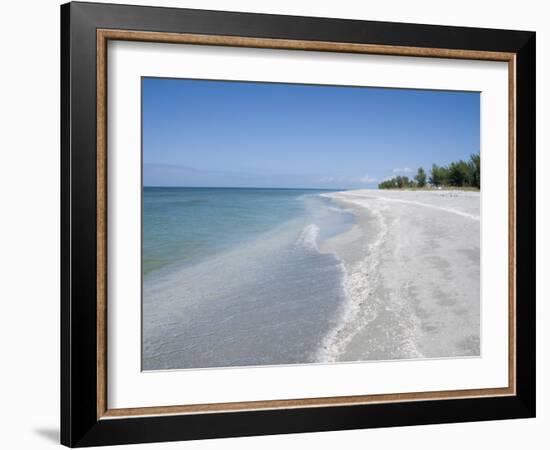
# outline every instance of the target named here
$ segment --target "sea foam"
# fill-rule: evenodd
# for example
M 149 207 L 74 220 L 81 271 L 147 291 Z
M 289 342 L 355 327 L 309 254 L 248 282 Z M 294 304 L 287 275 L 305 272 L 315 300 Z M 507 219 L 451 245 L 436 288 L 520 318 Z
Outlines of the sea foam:
M 300 235 L 297 243 L 311 250 L 319 251 L 317 241 L 319 234 L 319 227 L 315 224 L 310 224 L 305 226 L 302 231 Z

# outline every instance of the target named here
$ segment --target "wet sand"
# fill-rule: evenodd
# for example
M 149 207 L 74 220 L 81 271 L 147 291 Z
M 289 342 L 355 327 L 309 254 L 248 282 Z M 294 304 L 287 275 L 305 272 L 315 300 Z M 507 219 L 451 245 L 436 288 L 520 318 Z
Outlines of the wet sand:
M 344 269 L 344 289 L 347 301 L 340 309 L 338 323 L 327 335 L 316 358 L 319 362 L 474 356 L 480 355 L 480 192 L 452 191 L 412 191 L 356 190 L 325 194 L 341 206 L 354 213 L 357 218 L 356 225 L 349 231 L 334 237 L 323 243 L 319 250 L 336 254 L 342 261 Z

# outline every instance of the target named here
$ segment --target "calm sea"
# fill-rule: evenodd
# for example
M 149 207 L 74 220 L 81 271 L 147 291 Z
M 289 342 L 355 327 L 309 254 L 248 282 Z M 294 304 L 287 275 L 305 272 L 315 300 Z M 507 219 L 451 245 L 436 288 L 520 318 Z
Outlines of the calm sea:
M 330 200 L 319 195 L 326 191 L 293 189 L 169 188 L 146 187 L 143 191 L 143 239 L 142 254 L 143 290 L 143 370 L 150 370 L 307 363 L 313 362 L 325 335 L 334 324 L 338 307 L 344 301 L 342 263 L 336 256 L 318 251 L 320 242 L 352 227 L 354 216 L 333 204 Z

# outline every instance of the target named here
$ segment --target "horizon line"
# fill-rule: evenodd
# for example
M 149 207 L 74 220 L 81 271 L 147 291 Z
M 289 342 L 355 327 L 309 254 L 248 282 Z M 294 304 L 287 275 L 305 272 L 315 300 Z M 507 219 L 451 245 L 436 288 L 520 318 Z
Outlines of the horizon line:
M 171 185 L 142 185 L 143 188 L 179 188 L 202 189 L 262 189 L 297 190 L 318 190 L 337 191 L 341 191 L 353 189 L 359 189 L 357 188 L 320 188 L 290 187 L 266 187 L 244 186 L 193 186 Z

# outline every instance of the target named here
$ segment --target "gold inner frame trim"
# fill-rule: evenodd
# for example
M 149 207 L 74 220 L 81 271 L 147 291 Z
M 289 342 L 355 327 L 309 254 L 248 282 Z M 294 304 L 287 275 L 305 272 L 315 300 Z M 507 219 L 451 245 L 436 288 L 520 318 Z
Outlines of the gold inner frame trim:
M 232 36 L 171 33 L 107 29 L 97 29 L 97 215 L 97 415 L 98 419 L 113 419 L 125 417 L 207 413 L 336 406 L 428 400 L 438 400 L 506 396 L 516 395 L 516 174 L 515 167 L 516 93 L 516 53 L 436 48 L 430 48 L 316 41 L 291 40 Z M 509 190 L 508 194 L 509 218 L 508 244 L 509 248 L 509 284 L 508 288 L 509 324 L 509 356 L 508 387 L 495 388 L 385 394 L 239 402 L 109 409 L 107 400 L 107 201 L 107 44 L 109 40 L 240 47 L 385 55 L 497 61 L 508 62 L 509 84 Z

